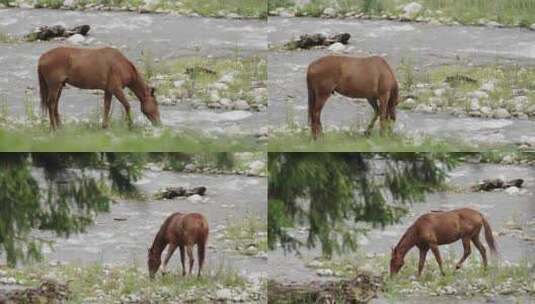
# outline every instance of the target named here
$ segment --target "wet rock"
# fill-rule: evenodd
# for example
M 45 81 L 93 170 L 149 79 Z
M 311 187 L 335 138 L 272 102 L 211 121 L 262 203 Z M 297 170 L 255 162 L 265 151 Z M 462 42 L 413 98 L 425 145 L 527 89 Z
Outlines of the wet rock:
M 67 39 L 67 42 L 72 43 L 70 44 L 80 45 L 84 43 L 85 41 L 85 37 L 80 34 L 76 34 L 71 36 Z
M 188 197 L 196 195 L 199 196 L 204 196 L 206 192 L 206 187 L 202 186 L 194 188 L 190 189 L 187 189 L 183 187 L 168 187 L 163 190 L 159 191 L 156 195 L 156 199 L 172 199 L 176 197 Z
M 511 116 L 511 115 L 506 109 L 502 108 L 497 108 L 493 113 L 493 117 L 500 119 L 504 119 L 512 117 Z
M 495 189 L 506 189 L 510 187 L 514 187 L 521 188 L 523 183 L 523 179 L 514 179 L 509 181 L 505 181 L 501 179 L 497 178 L 499 179 L 485 180 L 484 180 L 480 182 L 476 185 L 471 188 L 475 191 L 491 191 Z
M 339 42 L 333 44 L 328 47 L 328 50 L 334 52 L 341 52 L 345 50 L 345 45 Z
M 235 102 L 234 102 L 232 106 L 234 109 L 239 110 L 248 110 L 250 109 L 250 105 L 244 100 L 239 100 Z
M 402 10 L 402 19 L 409 20 L 413 20 L 419 14 L 423 11 L 423 6 L 420 4 L 416 2 L 411 2 L 403 7 Z
M 337 10 L 331 7 L 328 7 L 324 9 L 322 13 L 323 16 L 333 18 L 337 16 Z
M 334 274 L 334 272 L 330 269 L 318 269 L 316 272 L 317 275 L 320 276 L 333 276 Z
M 61 25 L 56 25 L 52 26 L 42 26 L 37 28 L 31 33 L 25 36 L 26 41 L 49 40 L 55 38 L 67 38 L 76 35 L 86 36 L 90 29 L 90 25 L 82 25 L 78 26 L 68 29 Z

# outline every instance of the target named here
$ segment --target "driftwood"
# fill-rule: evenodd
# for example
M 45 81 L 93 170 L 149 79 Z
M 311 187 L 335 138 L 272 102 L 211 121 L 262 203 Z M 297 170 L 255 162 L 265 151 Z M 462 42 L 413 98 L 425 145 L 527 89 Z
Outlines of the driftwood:
M 61 284 L 51 280 L 45 280 L 36 288 L 29 288 L 12 290 L 4 293 L 0 292 L 0 304 L 17 303 L 24 303 L 35 304 L 48 303 L 53 304 L 58 303 L 64 303 L 70 298 L 70 292 L 66 284 Z
M 293 40 L 285 44 L 286 49 L 309 49 L 316 46 L 328 46 L 332 44 L 337 43 L 347 44 L 351 36 L 349 33 L 341 33 L 329 36 L 319 33 L 315 34 L 309 34 L 301 35 L 298 40 Z
M 178 186 L 180 187 L 168 187 L 163 190 L 164 191 L 159 192 L 156 196 L 157 199 L 172 199 L 176 197 L 188 197 L 194 195 L 198 195 L 203 196 L 205 193 L 207 189 L 203 186 L 190 189 L 188 189 Z
M 268 292 L 269 296 L 268 303 L 277 304 L 304 303 L 330 304 L 334 303 L 339 304 L 362 304 L 367 303 L 377 296 L 377 292 L 381 287 L 383 281 L 381 277 L 365 273 L 359 273 L 354 279 L 325 282 L 311 282 L 305 285 L 297 284 L 283 284 L 273 281 L 269 281 L 268 286 Z
M 509 181 L 505 181 L 501 179 L 497 178 L 499 179 L 484 180 L 480 182 L 476 185 L 471 188 L 475 191 L 491 191 L 495 189 L 505 189 L 513 186 L 518 188 L 522 187 L 523 181 L 523 179 L 514 179 Z
M 78 34 L 85 36 L 87 35 L 90 29 L 90 25 L 80 25 L 69 29 L 64 27 L 60 25 L 56 25 L 52 26 L 42 26 L 38 27 L 35 31 L 25 36 L 27 41 L 44 40 L 48 40 L 60 37 L 67 38 L 73 35 Z

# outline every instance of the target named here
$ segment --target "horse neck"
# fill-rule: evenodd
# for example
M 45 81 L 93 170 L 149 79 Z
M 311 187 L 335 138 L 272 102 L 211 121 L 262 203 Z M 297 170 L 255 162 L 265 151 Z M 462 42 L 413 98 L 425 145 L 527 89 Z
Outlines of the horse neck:
M 166 225 L 165 227 L 161 227 L 160 231 L 157 234 L 154 240 L 150 251 L 160 256 L 162 252 L 166 246 L 168 242 L 165 238 L 165 233 Z
M 416 245 L 416 241 L 415 240 L 413 227 L 411 226 L 405 233 L 395 248 L 395 250 L 400 252 L 403 257 L 405 256 L 410 249 Z
M 147 86 L 140 75 L 136 73 L 136 75 L 132 78 L 131 82 L 127 85 L 132 92 L 134 92 L 134 93 L 140 101 L 140 102 L 144 102 L 145 98 L 145 94 L 147 91 Z

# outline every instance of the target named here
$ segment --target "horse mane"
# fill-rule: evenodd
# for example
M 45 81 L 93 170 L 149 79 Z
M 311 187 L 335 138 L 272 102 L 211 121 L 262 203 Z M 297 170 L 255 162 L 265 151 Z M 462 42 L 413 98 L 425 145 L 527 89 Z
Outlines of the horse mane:
M 403 235 L 397 244 L 394 249 L 400 248 L 398 247 L 410 236 L 412 236 L 412 231 L 414 227 L 414 224 L 410 226 Z
M 182 214 L 178 212 L 176 213 L 171 214 L 173 215 L 168 216 L 161 226 L 159 230 L 154 239 L 152 246 L 151 245 L 151 250 L 154 249 L 157 244 L 161 243 L 161 240 L 164 238 L 165 232 L 170 223 L 175 216 L 180 214 Z

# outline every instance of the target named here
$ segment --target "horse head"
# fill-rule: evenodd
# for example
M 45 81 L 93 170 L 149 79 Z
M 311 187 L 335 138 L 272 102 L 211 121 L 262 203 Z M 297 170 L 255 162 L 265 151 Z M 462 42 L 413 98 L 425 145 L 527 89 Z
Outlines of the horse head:
M 148 265 L 149 275 L 151 279 L 153 279 L 160 266 L 161 262 L 161 258 L 160 257 L 153 249 L 154 248 L 149 248 L 148 251 Z
M 398 273 L 404 264 L 404 258 L 397 248 L 391 248 L 391 253 L 390 268 L 390 272 L 391 278 L 394 274 Z
M 153 125 L 157 126 L 161 125 L 160 115 L 159 112 L 158 105 L 155 94 L 155 87 L 147 87 L 146 91 L 144 92 L 143 97 L 141 101 L 141 110 L 144 115 L 150 120 Z

